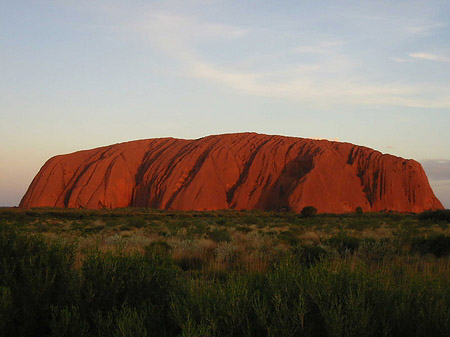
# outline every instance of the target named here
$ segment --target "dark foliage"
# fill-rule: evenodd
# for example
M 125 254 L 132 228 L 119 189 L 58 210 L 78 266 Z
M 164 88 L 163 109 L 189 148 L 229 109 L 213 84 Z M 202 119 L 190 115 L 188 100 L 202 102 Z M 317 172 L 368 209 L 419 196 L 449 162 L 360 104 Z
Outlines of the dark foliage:
M 224 228 L 225 229 L 215 229 L 209 232 L 208 235 L 210 239 L 218 243 L 221 242 L 230 242 L 231 240 L 231 236 L 228 230 Z
M 414 238 L 412 241 L 412 250 L 418 252 L 423 255 L 428 254 L 432 254 L 438 257 L 446 256 L 450 254 L 450 236 L 440 235 L 433 235 L 427 238 Z
M 340 233 L 339 235 L 332 237 L 326 241 L 326 244 L 331 247 L 335 248 L 339 253 L 339 254 L 343 256 L 347 254 L 351 254 L 355 252 L 358 248 L 360 244 L 361 240 L 361 239 L 354 237 L 349 236 L 343 233 Z
M 318 263 L 326 258 L 329 254 L 326 249 L 322 247 L 313 245 L 300 245 L 293 247 L 291 251 L 293 255 L 294 260 L 299 264 L 308 267 L 310 267 Z
M 50 245 L 46 244 L 40 237 L 23 235 L 9 226 L 0 225 L 0 302 L 0 312 L 4 315 L 0 319 L 2 326 L 1 336 L 42 336 L 50 333 L 50 323 L 52 319 L 52 308 L 56 306 L 67 306 L 73 303 L 79 288 L 79 279 L 73 268 L 73 251 L 71 247 L 55 243 Z
M 450 224 L 450 210 L 446 208 L 446 210 L 424 211 L 426 212 L 420 213 L 417 218 L 421 221 L 431 220 L 432 221 L 445 221 Z
M 317 210 L 315 207 L 311 206 L 307 206 L 302 209 L 301 214 L 303 218 L 308 218 L 316 216 Z

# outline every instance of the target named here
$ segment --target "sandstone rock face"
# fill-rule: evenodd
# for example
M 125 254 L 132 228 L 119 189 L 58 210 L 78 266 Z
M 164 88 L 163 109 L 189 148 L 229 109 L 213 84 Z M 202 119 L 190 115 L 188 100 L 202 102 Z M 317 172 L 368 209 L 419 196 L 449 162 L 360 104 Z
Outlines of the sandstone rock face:
M 210 136 L 195 140 L 187 140 L 168 138 L 133 141 L 54 157 L 47 161 L 34 179 L 20 203 L 20 207 L 48 207 L 91 208 L 148 207 L 160 209 L 175 210 L 259 209 L 266 210 L 288 210 L 300 212 L 304 206 L 314 205 L 320 212 L 342 213 L 355 211 L 358 206 L 365 211 L 390 210 L 404 212 L 421 212 L 425 210 L 443 208 L 431 189 L 424 171 L 418 162 L 384 154 L 368 148 L 345 143 L 249 133 Z

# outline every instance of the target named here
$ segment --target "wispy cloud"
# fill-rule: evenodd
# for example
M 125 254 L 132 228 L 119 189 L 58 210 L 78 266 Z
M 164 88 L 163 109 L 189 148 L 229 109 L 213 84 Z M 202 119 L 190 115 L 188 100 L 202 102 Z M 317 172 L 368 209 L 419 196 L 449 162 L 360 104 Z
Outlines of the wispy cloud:
M 403 27 L 403 31 L 404 31 L 411 34 L 418 35 L 427 36 L 431 34 L 435 31 L 444 28 L 448 26 L 448 24 L 443 22 L 435 22 L 437 23 L 433 23 L 414 25 L 410 25 Z
M 440 55 L 433 54 L 422 52 L 417 52 L 413 53 L 409 53 L 411 54 L 407 55 L 411 58 L 421 60 L 425 60 L 441 62 L 450 62 L 450 58 Z
M 335 52 L 336 48 L 342 45 L 344 43 L 341 41 L 324 41 L 314 44 L 297 46 L 294 50 L 293 49 L 294 53 L 303 54 L 327 54 L 331 52 Z
M 427 61 L 446 62 L 450 62 L 450 58 L 442 55 L 433 54 L 425 52 L 416 52 L 412 53 L 409 53 L 407 58 L 404 58 L 392 57 L 393 60 L 400 63 L 406 63 L 422 61 Z
M 207 57 L 205 51 L 212 45 L 216 46 L 222 42 L 227 43 L 230 48 L 229 55 L 233 55 L 233 43 L 250 44 L 256 33 L 250 28 L 225 23 L 208 21 L 198 17 L 150 8 L 128 16 L 133 18 L 121 27 L 129 32 L 143 35 L 154 49 L 170 58 L 178 68 L 177 71 L 189 77 L 198 78 L 251 95 L 293 100 L 319 107 L 331 107 L 337 104 L 362 105 L 384 105 L 427 108 L 450 108 L 450 88 L 433 86 L 428 83 L 420 84 L 407 84 L 384 82 L 371 82 L 361 71 L 364 67 L 361 60 L 347 49 L 345 41 L 325 38 L 313 43 L 309 41 L 304 44 L 300 44 L 284 51 L 286 55 L 290 54 L 289 63 L 284 63 L 281 67 L 265 64 L 250 68 L 245 66 L 236 52 L 235 63 L 227 62 L 226 66 L 211 57 Z M 408 54 L 408 58 L 395 58 L 396 62 L 412 62 L 422 60 L 429 60 L 447 62 L 447 58 L 432 54 L 417 52 Z M 263 60 L 265 56 L 263 52 L 254 51 L 256 60 Z
M 195 77 L 207 79 L 246 93 L 259 96 L 283 98 L 301 101 L 312 105 L 329 108 L 335 104 L 374 105 L 392 105 L 422 108 L 433 108 L 450 107 L 450 99 L 445 98 L 429 99 L 419 97 L 426 91 L 440 94 L 440 88 L 432 87 L 419 87 L 393 84 L 389 85 L 377 85 L 360 82 L 355 80 L 300 78 L 302 77 L 287 78 L 275 82 L 267 79 L 264 73 L 252 73 L 232 71 L 197 60 L 196 64 L 191 64 L 190 74 Z
M 218 23 L 204 22 L 192 17 L 174 15 L 167 13 L 158 12 L 149 14 L 145 21 L 131 24 L 135 29 L 146 34 L 149 41 L 171 57 L 179 61 L 186 75 L 203 79 L 252 95 L 295 100 L 312 105 L 323 107 L 329 107 L 335 104 L 368 105 L 389 105 L 428 108 L 450 107 L 450 95 L 446 95 L 439 98 L 426 98 L 423 94 L 427 92 L 440 93 L 442 89 L 409 85 L 369 83 L 364 79 L 358 77 L 351 65 L 351 59 L 337 50 L 344 43 L 340 41 L 326 41 L 298 46 L 293 49 L 294 53 L 306 53 L 327 54 L 324 58 L 312 64 L 291 64 L 292 72 L 286 74 L 285 70 L 275 70 L 268 72 L 257 71 L 250 72 L 231 66 L 225 67 L 204 59 L 201 55 L 201 51 L 195 47 L 197 43 L 209 40 L 246 38 L 249 30 L 245 28 Z M 330 76 L 323 69 L 332 69 L 337 72 Z
M 419 61 L 417 59 L 409 58 L 405 58 L 391 57 L 391 59 L 399 63 L 408 63 L 415 62 Z
M 146 34 L 149 39 L 153 41 L 164 39 L 168 42 L 175 41 L 183 45 L 197 41 L 220 39 L 227 39 L 229 40 L 243 37 L 249 32 L 245 29 L 235 26 L 212 22 L 201 21 L 193 17 L 173 14 L 162 11 L 150 11 L 139 21 L 128 24 L 136 32 L 140 32 Z

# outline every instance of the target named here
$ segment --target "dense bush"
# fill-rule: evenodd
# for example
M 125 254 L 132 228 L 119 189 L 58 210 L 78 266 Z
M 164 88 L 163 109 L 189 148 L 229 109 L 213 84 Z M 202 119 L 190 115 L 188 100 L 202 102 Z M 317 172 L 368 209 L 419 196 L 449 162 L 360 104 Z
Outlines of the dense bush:
M 283 231 L 279 233 L 278 238 L 284 242 L 289 244 L 291 245 L 295 245 L 299 243 L 300 242 L 299 238 L 295 235 L 295 233 L 290 230 L 286 231 Z
M 332 237 L 326 241 L 326 244 L 331 247 L 335 248 L 339 253 L 339 254 L 343 256 L 347 254 L 353 254 L 358 248 L 360 244 L 361 240 L 361 239 L 354 237 L 349 236 L 343 233 L 339 233 L 341 234 Z
M 293 247 L 291 251 L 292 252 L 294 261 L 299 264 L 305 266 L 309 267 L 314 265 L 318 263 L 322 260 L 326 258 L 329 254 L 324 248 L 320 246 L 310 245 L 298 245 Z
M 141 217 L 135 216 L 128 218 L 128 225 L 132 227 L 138 228 L 142 228 L 142 227 L 146 226 L 147 222 L 146 220 Z
M 229 231 L 225 228 L 223 229 L 214 229 L 208 233 L 209 238 L 214 241 L 218 243 L 221 242 L 230 242 L 231 240 L 231 235 Z
M 29 236 L 19 233 L 11 227 L 0 225 L 0 313 L 4 316 L 0 318 L 2 330 L 0 334 L 7 336 L 37 336 L 49 334 L 49 329 L 52 318 L 52 306 L 66 306 L 74 302 L 79 285 L 79 280 L 73 269 L 74 256 L 72 248 L 56 243 L 47 245 L 42 238 Z
M 306 206 L 301 210 L 301 214 L 303 218 L 307 218 L 315 216 L 317 212 L 317 209 L 315 207 L 311 206 Z
M 417 251 L 423 255 L 428 254 L 432 254 L 438 257 L 446 256 L 450 254 L 450 237 L 440 234 L 436 235 L 433 235 L 427 238 L 414 238 L 412 241 L 412 247 L 413 251 Z
M 386 260 L 394 257 L 395 255 L 400 253 L 400 248 L 396 246 L 392 240 L 387 238 L 379 239 L 378 240 L 366 238 L 360 241 L 358 249 L 358 254 L 360 258 L 367 262 L 382 262 Z
M 418 217 L 419 220 L 424 221 L 428 220 L 435 221 L 445 221 L 450 224 L 450 209 L 445 210 L 426 211 L 424 212 L 419 214 Z
M 117 320 L 122 318 L 121 314 L 125 312 L 130 318 L 144 322 L 144 326 L 153 328 L 145 333 L 150 336 L 163 336 L 174 332 L 174 325 L 169 316 L 170 306 L 170 297 L 172 292 L 176 291 L 177 271 L 170 258 L 162 253 L 159 246 L 149 247 L 145 255 L 135 254 L 130 255 L 120 254 L 101 253 L 95 252 L 88 256 L 82 267 L 82 273 L 83 285 L 81 289 L 82 311 L 87 314 L 87 319 L 92 330 L 99 333 L 104 329 L 103 325 L 108 324 L 106 330 L 109 330 L 111 325 L 117 328 L 119 323 Z M 119 314 L 119 318 L 114 317 Z
M 173 307 L 175 319 L 181 328 L 184 336 L 370 336 L 446 336 L 450 331 L 450 291 L 448 279 L 433 282 L 422 279 L 403 280 L 399 283 L 386 281 L 392 276 L 372 273 L 362 267 L 352 270 L 345 266 L 331 268 L 322 263 L 308 269 L 304 269 L 289 258 L 276 265 L 274 269 L 263 275 L 246 275 L 232 274 L 223 281 L 214 280 L 210 281 L 203 280 L 187 284 L 187 296 L 174 299 Z

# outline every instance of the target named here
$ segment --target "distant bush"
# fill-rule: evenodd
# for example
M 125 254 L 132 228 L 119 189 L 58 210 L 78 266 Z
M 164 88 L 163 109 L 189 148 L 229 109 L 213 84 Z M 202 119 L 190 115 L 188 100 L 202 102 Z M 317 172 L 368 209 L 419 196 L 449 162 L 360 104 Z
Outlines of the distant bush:
M 432 254 L 437 257 L 441 257 L 446 256 L 450 254 L 450 236 L 447 236 L 440 234 L 434 235 L 427 238 L 412 238 L 412 250 L 418 252 L 423 255 L 428 254 Z
M 345 234 L 340 233 L 339 235 L 332 237 L 326 241 L 327 245 L 334 248 L 338 251 L 340 255 L 353 254 L 358 248 L 361 241 L 362 240 L 355 237 L 352 237 Z
M 358 206 L 359 207 L 356 207 L 355 213 L 358 214 L 363 214 L 363 210 L 362 207 Z
M 187 234 L 190 235 L 203 235 L 207 233 L 208 229 L 209 228 L 207 224 L 203 222 L 198 222 L 193 225 L 189 226 L 187 229 Z
M 242 223 L 245 224 L 249 225 L 256 224 L 256 225 L 261 223 L 262 222 L 260 218 L 254 215 L 247 215 L 242 218 Z
M 139 228 L 140 228 L 144 227 L 147 223 L 147 221 L 141 217 L 135 216 L 134 216 L 128 219 L 128 225 L 132 227 Z
M 154 241 L 146 247 L 145 248 L 146 255 L 151 257 L 158 256 L 168 256 L 172 249 L 172 248 L 167 242 L 163 241 Z
M 399 249 L 390 238 L 383 238 L 378 240 L 367 238 L 361 240 L 359 244 L 358 251 L 358 255 L 364 260 L 368 262 L 378 262 L 383 261 L 394 256 L 394 255 L 399 253 Z
M 329 255 L 327 251 L 322 247 L 314 245 L 298 245 L 293 247 L 291 251 L 296 262 L 304 266 L 310 267 L 316 264 Z
M 84 233 L 97 233 L 105 229 L 105 225 L 96 225 L 92 227 L 86 227 L 81 230 Z
M 128 224 L 124 224 L 122 225 L 118 228 L 122 231 L 128 231 L 132 230 L 132 227 Z
M 421 221 L 429 220 L 434 221 L 445 221 L 449 223 L 450 223 L 450 209 L 446 209 L 446 210 L 424 211 L 426 212 L 420 213 L 417 218 Z
M 252 229 L 251 228 L 247 226 L 243 226 L 239 225 L 240 226 L 236 226 L 236 230 L 241 232 L 244 233 L 248 233 L 252 231 Z
M 227 219 L 225 218 L 221 218 L 219 219 L 218 219 L 215 221 L 217 225 L 222 226 L 228 225 L 227 224 Z
M 315 207 L 311 206 L 307 206 L 302 209 L 301 214 L 303 218 L 307 218 L 315 216 L 317 212 L 317 209 Z
M 231 235 L 227 229 L 215 229 L 211 231 L 210 231 L 208 235 L 210 239 L 217 243 L 222 242 L 230 242 L 231 240 Z
M 289 230 L 287 231 L 283 231 L 279 233 L 278 238 L 283 241 L 291 245 L 295 245 L 299 243 L 300 242 L 299 238 L 291 231 Z
M 201 270 L 205 263 L 206 262 L 204 258 L 200 256 L 182 256 L 176 259 L 175 258 L 175 262 L 183 271 L 196 270 Z

